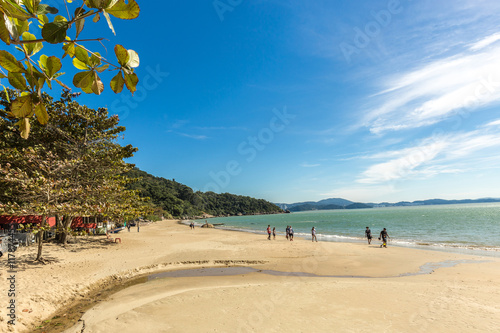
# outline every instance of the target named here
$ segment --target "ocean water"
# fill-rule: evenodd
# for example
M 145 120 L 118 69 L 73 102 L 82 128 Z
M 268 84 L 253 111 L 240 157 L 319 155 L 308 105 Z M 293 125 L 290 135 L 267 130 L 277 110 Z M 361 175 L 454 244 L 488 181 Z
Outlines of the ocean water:
M 492 256 L 500 257 L 500 203 L 486 203 L 482 204 L 467 204 L 377 208 L 367 209 L 311 211 L 286 214 L 211 218 L 208 222 L 214 224 L 224 223 L 219 228 L 266 234 L 267 224 L 275 227 L 280 237 L 284 237 L 287 224 L 292 226 L 296 237 L 311 238 L 311 228 L 316 226 L 318 241 L 365 242 L 364 233 L 367 226 L 372 230 L 373 243 L 377 244 L 380 231 L 386 227 L 391 240 L 389 245 L 413 247 Z M 195 220 L 195 224 L 202 224 L 206 220 Z

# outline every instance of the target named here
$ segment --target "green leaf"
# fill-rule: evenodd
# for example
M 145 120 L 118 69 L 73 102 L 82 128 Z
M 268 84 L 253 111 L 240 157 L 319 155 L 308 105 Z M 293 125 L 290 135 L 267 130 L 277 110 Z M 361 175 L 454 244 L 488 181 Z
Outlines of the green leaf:
M 54 18 L 54 22 L 67 22 L 67 21 L 66 17 L 65 17 L 61 15 L 58 15 Z
M 36 43 L 31 43 L 23 44 L 24 49 L 25 48 L 29 55 L 33 55 L 40 51 L 43 47 L 43 45 L 40 41 Z M 36 37 L 32 34 L 28 32 L 23 32 L 22 37 L 23 41 L 27 41 L 36 40 Z
M 105 10 L 103 10 L 103 14 L 105 17 L 109 27 L 115 36 L 116 36 L 116 32 L 115 31 L 112 23 L 110 18 L 108 14 Z
M 75 50 L 75 57 L 82 62 L 86 64 L 89 64 L 89 61 L 88 52 L 84 49 L 80 47 L 76 47 Z
M 91 68 L 86 64 L 81 61 L 75 57 L 73 60 L 73 65 L 78 69 L 83 70 L 87 70 Z
M 71 90 L 68 86 L 59 80 L 55 79 L 54 79 L 56 82 L 64 88 L 68 90 Z
M 62 58 L 63 58 L 67 55 L 68 55 L 73 58 L 75 55 L 75 44 L 73 43 L 66 43 L 63 45 L 63 49 L 65 52 Z
M 13 1 L 8 0 L 4 0 L 3 2 L 2 0 L 1 6 L 4 12 L 8 13 L 7 16 L 18 19 L 25 20 L 31 18 L 31 14 L 27 12 L 20 6 L 17 3 Z
M 86 93 L 87 94 L 92 94 L 93 92 L 92 88 L 92 84 L 86 87 L 81 87 L 82 91 Z
M 76 73 L 73 79 L 73 84 L 77 87 L 84 89 L 82 88 L 90 88 L 93 82 L 93 71 L 86 71 L 82 72 Z
M 21 35 L 26 31 L 28 30 L 29 26 L 28 21 L 26 20 L 16 19 L 14 20 L 16 29 L 18 34 Z
M 0 14 L 0 38 L 2 41 L 8 45 L 10 45 L 10 36 L 8 28 L 7 30 L 6 22 L 4 17 L 5 16 Z
M 47 59 L 46 64 L 46 70 L 47 68 L 46 74 L 50 77 L 48 78 L 52 78 L 56 72 L 58 72 L 62 67 L 62 65 L 60 59 L 55 56 L 51 56 Z
M 67 22 L 53 22 L 51 23 L 45 24 L 42 29 L 42 37 L 48 42 L 52 44 L 55 44 L 60 43 L 64 41 L 66 37 L 66 33 L 69 26 Z
M 45 4 L 39 4 L 37 10 L 37 15 L 56 14 L 58 13 L 58 9 Z
M 0 50 L 0 65 L 8 71 L 10 72 L 25 73 L 26 71 L 24 67 L 13 55 L 8 52 L 4 50 Z
M 126 66 L 130 58 L 130 56 L 127 50 L 121 45 L 117 44 L 118 45 L 115 45 L 114 49 L 118 62 L 121 66 Z
M 37 3 L 30 0 L 22 0 L 22 5 L 23 3 L 25 7 L 28 12 L 32 14 L 35 14 L 36 10 L 36 7 L 33 7 L 37 5 Z
M 95 23 L 96 23 L 100 20 L 100 16 L 99 12 L 97 12 L 92 21 Z
M 85 20 L 84 18 L 80 19 L 79 18 L 76 22 L 75 20 L 76 36 L 75 38 L 78 38 L 79 34 L 81 33 L 84 28 Z
M 106 8 L 109 4 L 112 1 L 110 0 L 86 0 L 84 1 L 87 6 L 91 8 L 95 8 L 99 9 Z
M 99 53 L 92 53 L 90 57 L 88 62 L 89 66 L 93 68 L 100 65 L 101 61 L 101 58 Z
M 43 103 L 40 103 L 35 106 L 35 113 L 38 120 L 40 124 L 44 125 L 47 124 L 48 120 L 49 120 L 49 116 Z
M 101 66 L 94 69 L 96 70 L 100 73 L 101 73 L 109 67 L 109 65 L 107 64 L 105 64 Z
M 40 57 L 38 62 L 40 67 L 42 68 L 46 68 L 46 64 L 48 57 L 44 54 L 43 53 Z
M 21 133 L 21 137 L 24 139 L 28 139 L 30 131 L 30 123 L 29 118 L 22 118 L 19 123 L 18 121 L 20 131 Z
M 124 0 L 119 0 L 116 4 L 111 7 L 106 9 L 106 12 L 115 17 L 122 19 L 128 19 L 126 20 L 134 19 L 138 17 L 140 12 L 140 8 L 138 4 L 137 4 L 135 0 L 129 0 L 127 5 Z
M 92 85 L 92 90 L 96 95 L 100 95 L 104 89 L 104 86 L 101 80 L 95 71 L 94 72 L 94 79 Z
M 33 110 L 33 106 L 32 99 L 31 95 L 24 95 L 17 98 L 17 99 L 12 102 L 11 111 L 17 118 L 27 117 L 32 115 Z
M 129 49 L 127 51 L 129 55 L 129 59 L 126 65 L 132 68 L 138 67 L 140 63 L 139 57 L 137 53 L 133 50 Z
M 138 79 L 137 75 L 134 73 L 129 74 L 125 73 L 124 78 L 127 89 L 133 94 L 136 90 L 136 86 L 139 80 Z
M 8 80 L 11 86 L 22 91 L 28 90 L 28 89 L 25 78 L 24 77 L 21 73 L 8 72 Z
M 14 24 L 14 19 L 7 16 L 4 16 L 5 21 L 5 25 L 10 35 L 13 40 L 18 41 L 19 37 L 18 31 L 17 30 L 15 22 Z
M 122 90 L 125 82 L 123 78 L 122 73 L 120 70 L 113 78 L 110 82 L 111 89 L 116 93 L 120 93 Z

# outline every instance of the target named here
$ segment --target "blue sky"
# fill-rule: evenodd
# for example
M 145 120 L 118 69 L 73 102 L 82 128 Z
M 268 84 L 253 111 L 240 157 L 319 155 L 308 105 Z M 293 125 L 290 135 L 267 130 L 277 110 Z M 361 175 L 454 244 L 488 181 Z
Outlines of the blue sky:
M 127 130 L 122 142 L 139 147 L 139 152 L 129 162 L 152 174 L 181 182 L 196 190 L 226 192 L 288 203 L 337 197 L 354 201 L 373 202 L 442 198 L 449 199 L 500 197 L 500 111 L 500 30 L 498 1 L 465 0 L 451 1 L 406 0 L 374 1 L 236 0 L 202 1 L 193 1 L 139 1 L 141 12 L 139 19 L 128 21 L 113 20 L 117 34 L 113 37 L 103 20 L 93 27 L 88 23 L 85 38 L 100 34 L 111 40 L 105 46 L 112 54 L 112 44 L 118 43 L 139 53 L 141 63 L 137 71 L 140 81 L 135 95 L 112 93 L 107 82 L 105 94 L 83 96 L 79 101 L 92 107 L 107 106 L 111 114 L 118 114 Z M 95 51 L 107 54 L 100 44 L 90 44 Z M 64 80 L 71 81 L 69 72 Z

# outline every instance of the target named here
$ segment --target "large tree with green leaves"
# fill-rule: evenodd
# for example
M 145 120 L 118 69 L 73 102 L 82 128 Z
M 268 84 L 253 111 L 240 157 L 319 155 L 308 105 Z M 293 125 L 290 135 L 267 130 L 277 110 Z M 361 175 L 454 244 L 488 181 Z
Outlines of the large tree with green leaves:
M 131 20 L 138 17 L 140 10 L 136 0 L 87 0 L 79 1 L 63 0 L 66 14 L 58 15 L 58 10 L 46 4 L 41 0 L 0 0 L 0 38 L 6 46 L 6 50 L 0 50 L 0 65 L 3 69 L 0 74 L 0 79 L 7 78 L 10 85 L 20 91 L 20 95 L 11 99 L 10 114 L 18 119 L 16 125 L 25 139 L 30 135 L 31 119 L 35 116 L 40 124 L 46 124 L 50 117 L 46 109 L 47 105 L 41 96 L 46 86 L 51 89 L 54 82 L 69 89 L 67 84 L 61 78 L 63 66 L 62 58 L 69 55 L 74 66 L 81 71 L 73 76 L 72 84 L 86 93 L 100 95 L 105 88 L 99 74 L 106 70 L 118 71 L 110 82 L 111 89 L 116 93 L 120 93 L 125 85 L 132 94 L 136 89 L 138 78 L 133 69 L 139 65 L 139 58 L 137 53 L 118 44 L 114 46 L 116 64 L 86 46 L 87 42 L 100 41 L 104 38 L 84 39 L 78 38 L 85 27 L 85 22 L 91 19 L 95 24 L 103 15 L 114 34 L 111 16 L 121 19 Z M 61 55 L 47 54 L 39 54 L 43 47 L 48 44 L 62 45 Z
M 117 116 L 109 116 L 105 107 L 95 110 L 78 104 L 74 99 L 77 95 L 65 91 L 60 100 L 56 101 L 46 94 L 41 95 L 53 120 L 47 125 L 35 124 L 29 139 L 23 139 L 16 135 L 15 122 L 7 110 L 0 110 L 0 203 L 0 213 L 16 215 L 24 215 L 33 214 L 47 216 L 65 216 L 61 226 L 62 241 L 65 242 L 68 227 L 75 216 L 94 216 L 99 215 L 112 218 L 120 218 L 147 214 L 151 210 L 145 199 L 138 196 L 137 191 L 126 190 L 125 185 L 131 181 L 122 174 L 133 168 L 123 160 L 131 156 L 138 150 L 130 145 L 122 146 L 117 140 L 125 128 L 119 125 Z M 0 102 L 5 108 L 9 107 L 5 92 L 0 92 Z M 16 95 L 15 91 L 8 91 L 8 95 Z

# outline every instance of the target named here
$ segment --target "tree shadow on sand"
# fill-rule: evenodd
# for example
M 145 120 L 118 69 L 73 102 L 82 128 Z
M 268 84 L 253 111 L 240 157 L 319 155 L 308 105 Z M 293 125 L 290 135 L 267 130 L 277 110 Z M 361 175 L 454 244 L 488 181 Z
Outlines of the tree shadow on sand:
M 104 237 L 97 236 L 93 237 L 71 237 L 67 245 L 63 245 L 53 242 L 48 242 L 43 244 L 43 254 L 40 261 L 36 261 L 37 249 L 36 244 L 28 247 L 23 247 L 14 253 L 14 259 L 10 261 L 15 265 L 13 270 L 7 259 L 7 256 L 2 257 L 0 261 L 0 267 L 5 271 L 9 270 L 19 272 L 31 269 L 35 269 L 43 267 L 47 265 L 62 263 L 62 259 L 57 254 L 61 252 L 66 252 L 79 253 L 87 250 L 96 249 L 100 249 L 105 250 L 115 246 L 119 246 L 119 243 L 115 243 Z

